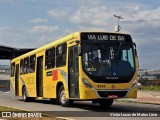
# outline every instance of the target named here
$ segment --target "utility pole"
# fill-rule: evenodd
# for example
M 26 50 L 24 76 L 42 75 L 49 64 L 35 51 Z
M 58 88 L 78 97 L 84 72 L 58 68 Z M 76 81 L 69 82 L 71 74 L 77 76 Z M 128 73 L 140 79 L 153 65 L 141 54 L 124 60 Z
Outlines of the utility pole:
M 112 15 L 118 19 L 118 25 L 115 26 L 115 32 L 119 32 L 121 28 L 119 24 L 119 20 L 121 19 L 125 19 L 123 18 L 122 17 L 117 15 Z

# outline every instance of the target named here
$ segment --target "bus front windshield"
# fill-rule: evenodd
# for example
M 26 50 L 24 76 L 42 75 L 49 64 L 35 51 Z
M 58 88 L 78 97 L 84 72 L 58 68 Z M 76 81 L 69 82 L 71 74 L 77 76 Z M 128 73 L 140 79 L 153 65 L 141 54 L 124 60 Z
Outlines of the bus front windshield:
M 100 44 L 95 45 L 91 44 L 86 44 L 82 45 L 82 51 L 83 69 L 86 73 L 96 77 L 104 76 L 115 77 L 125 77 L 133 75 L 135 67 L 134 63 L 133 52 L 133 45 L 121 44 L 121 43 L 119 44 L 108 44 L 104 45 Z

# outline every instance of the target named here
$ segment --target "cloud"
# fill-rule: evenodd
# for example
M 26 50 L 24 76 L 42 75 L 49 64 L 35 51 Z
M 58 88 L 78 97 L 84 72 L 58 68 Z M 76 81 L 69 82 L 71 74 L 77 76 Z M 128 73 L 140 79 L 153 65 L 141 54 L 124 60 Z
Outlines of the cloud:
M 30 19 L 29 23 L 36 23 L 34 24 L 41 23 L 47 23 L 48 20 L 47 19 L 39 18 L 35 18 L 31 20 Z
M 160 11 L 160 7 L 150 10 L 141 9 L 130 11 L 124 12 L 126 17 L 125 16 L 125 20 L 121 21 L 122 29 L 123 31 L 127 31 L 132 34 L 133 34 L 134 37 L 137 44 L 138 43 L 140 45 L 145 45 L 145 46 L 153 44 L 155 44 L 155 42 L 160 44 L 160 35 L 158 31 L 159 31 L 160 27 L 160 17 L 159 15 Z
M 54 34 L 54 36 L 53 38 L 53 34 L 51 35 L 44 35 L 40 36 L 42 35 L 38 36 L 37 35 L 37 39 L 38 41 L 37 42 L 41 45 L 39 46 L 44 45 L 45 45 L 58 39 L 59 39 L 59 34 L 58 36 Z
M 30 47 L 26 45 L 28 44 L 25 44 L 27 40 L 25 40 L 29 37 L 25 34 L 27 34 L 27 31 L 25 29 L 21 28 L 15 28 L 4 26 L 0 26 L 0 44 L 1 44 L 13 47 L 19 47 L 19 46 L 28 48 Z
M 61 17 L 68 16 L 66 15 L 70 12 L 68 10 L 62 9 L 52 9 L 47 12 L 50 16 L 57 18 L 55 17 Z
M 29 30 L 30 33 L 43 33 L 43 32 L 47 33 L 51 33 L 59 30 L 58 26 L 48 26 L 41 25 L 37 26 L 34 26 L 30 29 Z
M 21 1 L 23 0 L 0 0 L 0 3 L 10 3 L 11 4 L 16 3 Z
M 134 41 L 137 45 L 138 53 L 140 55 L 139 59 L 140 61 L 140 65 L 142 66 L 153 61 L 156 63 L 156 61 L 160 60 L 160 58 L 155 56 L 159 53 L 160 47 L 160 36 L 159 32 L 160 26 L 160 6 L 157 7 L 155 6 L 146 5 L 138 3 L 132 3 L 126 2 L 122 5 L 119 4 L 121 3 L 109 3 L 105 7 L 104 4 L 107 4 L 105 1 L 101 1 L 101 4 L 99 1 L 98 5 L 94 4 L 86 4 L 76 9 L 78 10 L 72 11 L 72 15 L 70 18 L 70 22 L 74 25 L 77 26 L 76 29 L 83 30 L 96 30 L 109 31 L 113 31 L 114 26 L 117 24 L 117 19 L 113 17 L 114 14 L 119 15 L 120 15 L 125 18 L 122 20 L 120 20 L 121 32 L 132 34 L 131 35 Z M 150 55 L 152 59 L 147 59 Z
M 159 16 L 160 11 L 160 7 L 159 7 L 155 9 L 144 9 L 144 7 L 139 4 L 132 4 L 134 3 L 129 4 L 125 4 L 122 6 L 117 7 L 113 8 L 106 6 L 104 6 L 101 2 L 101 6 L 99 3 L 97 6 L 88 5 L 81 6 L 79 10 L 78 8 L 77 11 L 73 12 L 73 14 L 70 19 L 71 22 L 76 24 L 79 25 L 84 25 L 86 24 L 92 26 L 100 26 L 102 27 L 107 26 L 107 27 L 115 23 L 115 19 L 113 16 L 114 14 L 121 15 L 125 18 L 122 22 L 125 24 L 126 23 L 130 26 L 134 25 L 136 23 L 140 24 L 141 26 L 145 26 L 147 22 L 147 25 L 156 26 L 160 26 L 159 21 L 160 23 L 160 14 Z
M 84 24 L 95 26 L 104 26 L 109 25 L 107 21 L 108 20 L 111 18 L 113 18 L 113 14 L 111 10 L 104 6 L 98 7 L 92 7 L 85 6 L 81 7 L 79 10 L 78 9 L 75 13 L 71 18 L 70 20 L 73 24 L 74 23 L 81 25 L 86 25 Z
M 59 35 L 56 33 L 54 32 L 59 30 L 60 29 L 56 26 L 35 26 L 28 30 L 27 28 L 18 28 L 4 26 L 0 26 L 0 44 L 3 45 L 14 47 L 21 48 L 36 48 L 46 44 L 52 41 L 57 39 Z
M 146 26 L 146 22 L 148 25 L 155 26 L 160 26 L 159 21 L 160 23 L 160 7 L 156 8 L 158 9 L 150 10 L 144 10 L 138 11 L 133 15 L 129 16 L 128 14 L 128 20 L 126 21 L 133 22 L 144 23 Z
M 152 39 L 157 42 L 160 43 L 160 36 L 158 32 L 160 28 L 160 14 L 159 16 L 160 11 L 160 7 L 152 9 L 147 8 L 139 4 L 131 3 L 124 4 L 124 6 L 115 7 L 115 8 L 104 6 L 101 2 L 101 6 L 100 3 L 96 6 L 97 5 L 91 6 L 92 5 L 87 6 L 87 5 L 82 6 L 74 12 L 70 18 L 70 22 L 77 25 L 78 29 L 87 30 L 93 30 L 91 29 L 100 30 L 113 31 L 114 27 L 117 23 L 117 19 L 113 17 L 114 14 L 119 15 L 121 15 L 126 19 L 120 20 L 121 31 L 129 33 L 135 38 L 135 42 L 139 44 L 140 45 L 148 45 L 152 43 L 153 44 L 151 40 Z

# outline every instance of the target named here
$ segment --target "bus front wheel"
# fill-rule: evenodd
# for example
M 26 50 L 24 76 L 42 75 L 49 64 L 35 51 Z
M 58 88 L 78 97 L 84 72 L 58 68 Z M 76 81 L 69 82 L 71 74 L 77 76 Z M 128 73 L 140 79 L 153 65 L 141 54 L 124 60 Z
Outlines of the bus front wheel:
M 110 107 L 113 103 L 113 99 L 106 99 L 102 100 L 99 100 L 98 102 L 101 107 L 104 108 Z
M 61 106 L 66 107 L 70 106 L 72 103 L 72 101 L 67 99 L 66 98 L 65 90 L 63 85 L 62 85 L 59 90 L 58 99 Z

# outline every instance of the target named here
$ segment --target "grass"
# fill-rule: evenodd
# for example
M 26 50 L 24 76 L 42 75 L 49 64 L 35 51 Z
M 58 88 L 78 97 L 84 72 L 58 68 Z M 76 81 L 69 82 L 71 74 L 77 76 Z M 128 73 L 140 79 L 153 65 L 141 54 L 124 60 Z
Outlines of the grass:
M 0 111 L 21 111 L 23 110 L 16 109 L 9 107 L 0 106 Z
M 155 91 L 160 91 L 160 86 L 142 86 L 142 90 L 146 90 Z

